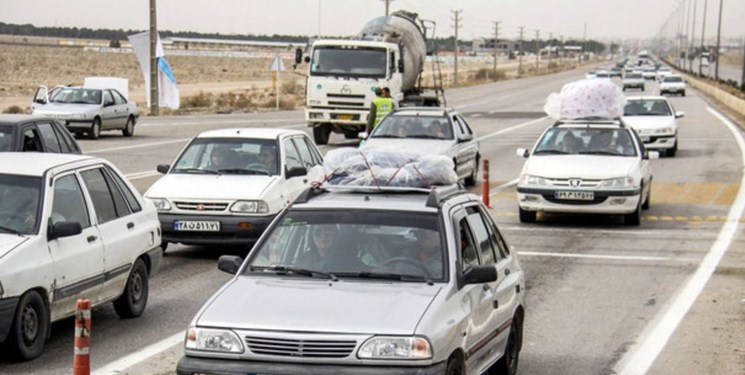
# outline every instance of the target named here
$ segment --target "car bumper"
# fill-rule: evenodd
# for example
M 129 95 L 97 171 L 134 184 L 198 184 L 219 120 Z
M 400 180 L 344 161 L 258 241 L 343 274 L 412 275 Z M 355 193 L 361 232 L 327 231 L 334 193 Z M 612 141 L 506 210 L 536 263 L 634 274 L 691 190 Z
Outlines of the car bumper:
M 192 215 L 182 215 L 163 213 L 158 214 L 162 232 L 162 238 L 163 242 L 203 245 L 249 245 L 255 242 L 269 225 L 276 215 L 260 216 L 246 216 Z M 173 228 L 176 220 L 189 221 L 220 221 L 220 231 L 178 231 Z
M 349 365 L 301 364 L 288 363 L 258 362 L 238 360 L 203 358 L 183 356 L 177 364 L 177 375 L 208 374 L 243 375 L 247 374 L 290 375 L 325 374 L 350 375 L 398 375 L 411 374 L 424 375 L 445 374 L 446 366 L 444 362 L 424 367 L 394 366 Z
M 566 191 L 566 189 L 546 189 L 524 188 L 518 187 L 518 203 L 521 209 L 528 211 L 543 212 L 570 213 L 595 213 L 618 214 L 625 214 L 633 212 L 637 208 L 640 198 L 640 189 L 635 189 L 619 191 L 605 191 L 579 190 L 580 191 L 594 192 L 594 200 L 590 201 L 578 200 L 560 200 L 554 197 L 557 191 Z
M 666 150 L 675 147 L 677 140 L 677 136 L 641 136 L 644 143 L 645 148 L 649 150 Z
M 59 120 L 72 132 L 76 130 L 80 131 L 84 131 L 89 130 L 93 123 L 93 120 Z
M 7 337 L 11 327 L 15 313 L 16 307 L 19 301 L 19 297 L 11 297 L 13 298 L 0 299 L 0 343 L 4 342 Z
M 630 84 L 623 84 L 623 87 L 626 88 L 644 88 L 645 84 L 643 83 L 632 83 Z
M 677 93 L 684 92 L 685 90 L 685 88 L 681 87 L 660 87 L 660 92 L 673 93 Z

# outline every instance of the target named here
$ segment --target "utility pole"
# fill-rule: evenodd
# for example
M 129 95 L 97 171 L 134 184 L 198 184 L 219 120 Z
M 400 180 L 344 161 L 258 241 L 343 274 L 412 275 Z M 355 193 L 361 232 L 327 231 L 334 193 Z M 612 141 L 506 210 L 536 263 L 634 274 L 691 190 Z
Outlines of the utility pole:
M 745 89 L 745 37 L 743 40 L 743 59 L 742 74 L 740 82 L 740 85 L 741 89 Z
M 535 44 L 536 62 L 536 73 L 539 69 L 540 57 L 540 30 L 537 29 L 535 30 L 536 34 Z
M 694 53 L 695 31 L 696 16 L 697 6 L 697 0 L 694 0 L 693 5 L 693 12 L 691 26 L 691 33 L 690 31 L 691 38 L 689 50 L 693 55 L 688 58 L 689 66 L 688 70 L 692 73 L 692 69 L 693 59 L 696 54 Z
M 585 20 L 584 25 L 583 42 L 583 46 L 580 58 L 580 62 L 584 60 L 584 55 L 585 51 L 587 48 L 587 23 Z
M 157 42 L 157 31 L 156 8 L 156 0 L 150 0 L 150 80 L 150 103 L 151 101 L 150 114 L 153 116 L 159 116 L 158 90 L 158 72 L 157 49 L 156 50 Z
M 552 45 L 553 43 L 553 34 L 551 33 L 549 33 L 548 46 L 548 56 L 547 69 L 549 69 L 550 71 L 551 65 Z
M 716 50 L 715 51 L 716 61 L 714 79 L 718 81 L 719 79 L 719 67 L 720 57 L 719 59 L 720 51 L 720 46 L 721 26 L 722 12 L 723 4 L 723 0 L 720 0 L 719 9 L 718 25 L 717 34 Z
M 519 48 L 518 60 L 519 64 L 518 69 L 518 75 L 522 75 L 522 59 L 524 51 L 523 48 L 524 27 L 525 26 L 520 26 L 519 29 L 520 29 Z
M 389 16 L 390 2 L 395 0 L 380 0 L 383 1 L 385 4 L 385 16 Z
M 495 76 L 496 79 L 497 75 L 497 65 L 499 46 L 498 37 L 499 39 L 499 32 L 500 22 L 498 21 L 494 21 L 494 55 L 493 68 Z
M 457 85 L 458 81 L 458 58 L 459 54 L 458 35 L 459 29 L 463 26 L 459 23 L 463 20 L 461 14 L 462 10 L 452 10 L 453 14 L 454 26 L 455 31 L 454 36 L 454 49 L 455 53 L 454 58 L 454 85 Z
M 703 21 L 702 25 L 701 46 L 701 51 L 703 54 L 704 50 L 705 27 L 706 23 L 706 17 L 708 2 L 708 0 L 704 0 Z M 702 57 L 699 57 L 699 66 L 698 71 L 699 75 L 702 75 Z
M 685 0 L 686 14 L 685 24 L 683 33 L 681 36 L 681 42 L 683 45 L 685 53 L 685 57 L 681 64 L 681 68 L 685 70 L 686 63 L 686 59 L 687 61 L 690 51 L 688 48 L 688 36 L 687 31 L 688 31 L 691 19 L 691 8 L 692 2 L 689 0 Z

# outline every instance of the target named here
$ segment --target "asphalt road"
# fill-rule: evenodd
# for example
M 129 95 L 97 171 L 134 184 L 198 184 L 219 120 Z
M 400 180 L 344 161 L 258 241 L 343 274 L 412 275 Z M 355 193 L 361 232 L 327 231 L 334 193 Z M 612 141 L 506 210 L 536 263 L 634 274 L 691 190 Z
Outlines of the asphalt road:
M 686 97 L 670 98 L 676 109 L 687 114 L 680 120 L 678 156 L 653 160 L 654 178 L 651 209 L 646 211 L 641 227 L 624 227 L 618 217 L 546 215 L 536 224 L 519 224 L 514 189 L 509 186 L 491 197 L 492 213 L 509 242 L 520 254 L 527 281 L 527 311 L 523 351 L 520 362 L 520 374 L 615 374 L 666 310 L 716 242 L 739 189 L 743 167 L 738 146 L 728 129 L 707 110 L 708 104 L 691 89 Z M 171 245 L 160 271 L 151 281 L 150 299 L 144 316 L 130 320 L 119 320 L 110 305 L 93 310 L 91 362 L 93 370 L 184 330 L 200 306 L 230 276 L 215 269 L 220 254 L 243 252 L 239 250 Z M 490 159 L 493 189 L 517 178 L 524 160 L 514 155 L 517 147 L 530 147 L 550 121 L 544 118 L 542 108 L 547 94 L 558 91 L 564 83 L 583 78 L 585 69 L 570 72 L 448 91 L 448 104 L 463 113 L 479 137 L 494 135 L 481 140 L 482 159 Z M 143 193 L 157 178 L 156 164 L 171 163 L 190 137 L 204 130 L 242 126 L 278 126 L 305 129 L 302 111 L 271 113 L 142 119 L 132 139 L 106 133 L 97 141 L 81 140 L 85 152 L 111 159 Z M 12 363 L 0 357 L 0 374 L 51 374 L 70 373 L 72 364 L 73 323 L 70 319 L 55 323 L 43 357 L 27 363 Z M 726 259 L 732 267 L 741 269 L 745 263 L 741 252 L 745 247 L 741 221 L 738 234 L 729 249 L 740 257 Z M 665 359 L 678 364 L 691 360 L 681 348 L 681 353 L 662 351 Z M 321 147 L 322 151 L 357 144 L 333 134 L 332 145 Z M 684 374 L 717 373 L 711 371 L 695 372 L 693 363 L 674 373 Z M 653 373 L 673 373 L 657 366 Z M 164 367 L 174 369 L 170 362 Z

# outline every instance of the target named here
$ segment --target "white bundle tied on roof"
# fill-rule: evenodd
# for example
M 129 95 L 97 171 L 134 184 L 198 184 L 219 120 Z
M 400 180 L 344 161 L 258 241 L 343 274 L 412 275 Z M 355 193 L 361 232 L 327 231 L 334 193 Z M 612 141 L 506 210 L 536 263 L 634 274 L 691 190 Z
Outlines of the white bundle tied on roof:
M 610 80 L 595 79 L 593 80 L 581 80 L 569 83 L 563 86 L 559 94 L 553 93 L 548 96 L 544 110 L 554 120 L 589 118 L 617 118 L 622 116 L 626 100 L 625 96 L 620 88 Z

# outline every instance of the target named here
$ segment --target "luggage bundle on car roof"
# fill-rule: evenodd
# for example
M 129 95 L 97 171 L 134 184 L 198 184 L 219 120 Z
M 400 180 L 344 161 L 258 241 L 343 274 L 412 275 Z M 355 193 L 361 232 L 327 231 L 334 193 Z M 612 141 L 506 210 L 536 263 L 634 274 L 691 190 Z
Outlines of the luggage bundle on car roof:
M 550 117 L 556 120 L 601 119 L 619 119 L 623 114 L 626 98 L 620 88 L 611 81 L 603 80 L 580 80 L 564 85 L 559 93 L 552 93 L 547 98 L 544 110 Z

